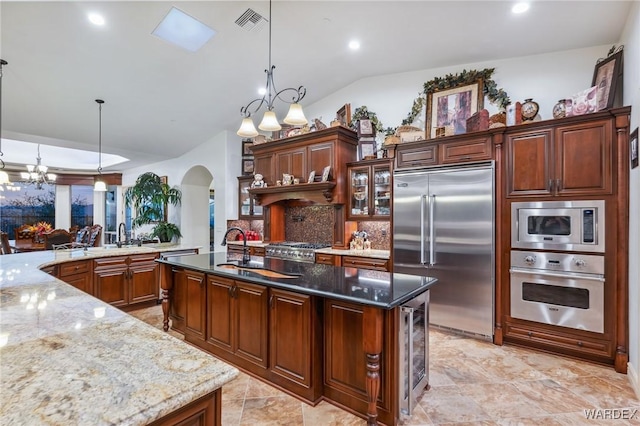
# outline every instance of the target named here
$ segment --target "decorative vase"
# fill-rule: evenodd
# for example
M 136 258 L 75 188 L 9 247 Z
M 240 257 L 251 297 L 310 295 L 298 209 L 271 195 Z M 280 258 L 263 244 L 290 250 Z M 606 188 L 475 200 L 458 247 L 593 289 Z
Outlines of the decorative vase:
M 562 118 L 566 116 L 566 100 L 564 99 L 560 99 L 554 106 L 552 112 L 553 117 L 557 119 L 558 118 Z

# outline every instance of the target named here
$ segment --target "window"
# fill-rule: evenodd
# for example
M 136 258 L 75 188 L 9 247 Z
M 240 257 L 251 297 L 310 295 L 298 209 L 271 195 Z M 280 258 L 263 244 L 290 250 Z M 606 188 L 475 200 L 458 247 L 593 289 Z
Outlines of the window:
M 80 228 L 93 225 L 93 211 L 94 207 L 93 200 L 93 186 L 85 185 L 70 185 L 71 209 L 71 226 L 77 226 Z
M 18 190 L 7 190 L 0 192 L 0 229 L 8 233 L 10 238 L 13 238 L 15 229 L 22 225 L 28 224 L 31 225 L 40 222 L 46 222 L 54 226 L 55 222 L 55 186 L 50 186 L 46 185 L 43 189 L 37 189 L 32 186 L 27 186 L 17 183 L 13 186 Z

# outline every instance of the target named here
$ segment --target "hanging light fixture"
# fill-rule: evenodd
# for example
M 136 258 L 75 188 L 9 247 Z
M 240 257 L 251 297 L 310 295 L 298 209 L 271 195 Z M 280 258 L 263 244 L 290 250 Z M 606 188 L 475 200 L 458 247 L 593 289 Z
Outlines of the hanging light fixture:
M 0 189 L 3 190 L 5 185 L 11 185 L 8 174 L 5 170 L 5 164 L 2 158 L 3 154 L 2 149 L 2 136 L 1 131 L 2 127 L 1 125 L 2 111 L 1 104 L 2 94 L 1 90 L 2 74 L 2 67 L 8 64 L 6 60 L 0 59 Z
M 96 180 L 94 186 L 94 191 L 99 192 L 105 192 L 107 189 L 106 185 L 102 178 L 102 174 L 101 157 L 102 153 L 101 146 L 101 136 L 102 130 L 101 132 L 102 110 L 102 106 L 105 100 L 97 99 L 95 101 L 99 106 L 99 165 L 97 170 L 99 175 Z
M 40 149 L 40 143 L 37 146 L 37 152 L 36 165 L 26 165 L 27 169 L 27 172 L 21 172 L 21 177 L 26 185 L 34 185 L 38 190 L 43 189 L 44 184 L 50 185 L 54 185 L 57 176 L 52 173 L 47 173 L 49 167 L 41 164 Z
M 250 102 L 240 110 L 243 119 L 237 135 L 243 137 L 254 137 L 259 134 L 254 125 L 251 115 L 255 113 L 265 104 L 266 110 L 258 129 L 266 131 L 277 131 L 282 128 L 273 109 L 276 98 L 291 105 L 288 113 L 283 121 L 288 124 L 295 125 L 302 125 L 307 124 L 307 120 L 303 113 L 301 105 L 298 102 L 303 99 L 306 94 L 306 88 L 300 85 L 297 89 L 293 88 L 288 88 L 278 91 L 275 86 L 273 78 L 273 72 L 275 67 L 271 62 L 271 29 L 272 25 L 271 8 L 271 0 L 269 2 L 269 68 L 265 70 L 267 77 L 265 93 L 261 98 L 257 98 Z M 282 98 L 288 93 L 292 96 L 290 101 Z

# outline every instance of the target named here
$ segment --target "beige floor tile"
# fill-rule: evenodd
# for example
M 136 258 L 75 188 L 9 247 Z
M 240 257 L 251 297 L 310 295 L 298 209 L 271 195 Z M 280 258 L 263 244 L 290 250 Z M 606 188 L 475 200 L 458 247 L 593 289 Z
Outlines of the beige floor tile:
M 246 373 L 240 372 L 239 371 L 239 375 L 232 381 L 228 383 L 223 386 L 223 390 L 222 399 L 223 403 L 230 400 L 243 400 L 246 396 L 248 386 L 251 379 Z
M 263 426 L 287 425 L 298 426 L 303 424 L 302 403 L 294 398 L 287 396 L 275 396 L 277 397 L 255 398 L 246 398 L 244 405 L 240 425 Z
M 324 401 L 313 407 L 306 404 L 302 404 L 302 409 L 304 424 L 304 426 L 365 426 L 367 421 Z
M 486 384 L 473 384 L 460 386 L 460 390 L 462 394 L 473 399 L 493 420 L 506 418 L 525 417 L 536 417 L 550 414 L 539 406 L 535 400 L 528 397 L 522 393 L 511 383 L 490 383 Z
M 569 380 L 558 380 L 558 382 L 573 393 L 581 397 L 592 405 L 584 408 L 605 408 L 609 409 L 625 407 L 638 407 L 640 404 L 630 386 L 620 387 L 600 377 L 581 377 Z
M 443 386 L 441 387 L 433 387 L 427 392 L 425 392 L 419 402 L 420 406 L 433 424 L 461 422 L 474 422 L 486 420 L 491 420 L 491 417 L 485 412 L 481 406 L 468 396 L 463 395 L 459 386 Z M 412 420 L 407 421 L 412 422 Z
M 525 396 L 534 402 L 544 410 L 549 413 L 567 413 L 580 411 L 589 407 L 590 403 L 586 400 L 575 394 L 557 382 L 549 379 L 542 380 L 518 382 L 512 384 Z
M 421 406 L 419 404 L 413 408 L 412 416 L 401 415 L 399 421 L 399 425 L 404 426 L 429 426 L 434 424 Z
M 242 415 L 244 403 L 244 399 L 224 400 L 224 392 L 223 392 L 222 415 L 222 424 L 225 426 L 236 426 L 240 424 L 240 420 Z
M 246 398 L 262 398 L 274 396 L 280 396 L 285 395 L 283 392 L 259 380 L 260 379 L 250 378 L 249 382 L 247 387 Z

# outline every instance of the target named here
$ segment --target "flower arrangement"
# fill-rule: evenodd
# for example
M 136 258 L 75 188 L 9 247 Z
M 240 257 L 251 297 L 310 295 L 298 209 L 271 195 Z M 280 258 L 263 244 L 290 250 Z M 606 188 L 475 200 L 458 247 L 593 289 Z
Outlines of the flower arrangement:
M 41 237 L 44 234 L 53 230 L 53 229 L 52 225 L 46 222 L 42 221 L 32 225 L 30 229 L 32 233 Z

